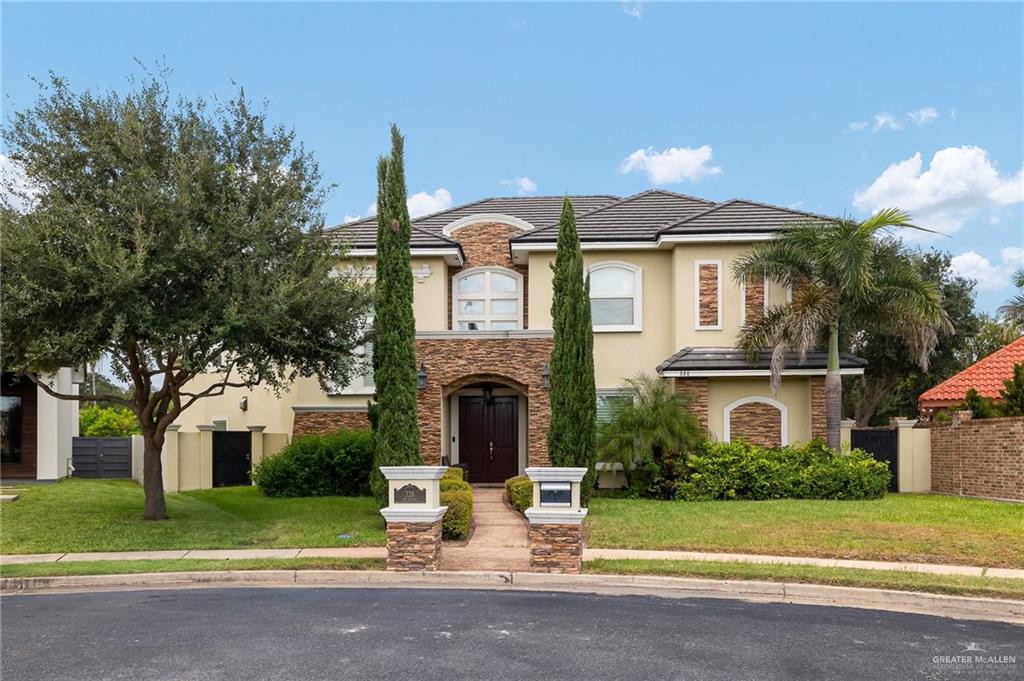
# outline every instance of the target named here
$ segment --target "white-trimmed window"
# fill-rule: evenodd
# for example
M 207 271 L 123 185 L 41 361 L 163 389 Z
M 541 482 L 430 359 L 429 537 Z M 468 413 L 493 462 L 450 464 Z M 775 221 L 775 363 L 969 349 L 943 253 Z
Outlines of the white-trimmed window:
M 694 260 L 694 322 L 696 330 L 721 330 L 723 317 L 722 300 L 722 260 Z
M 347 385 L 334 393 L 336 394 L 373 394 L 375 390 L 375 380 L 373 366 L 373 343 L 370 339 L 354 348 L 355 365 L 351 379 Z M 374 313 L 371 309 L 365 320 L 363 328 L 367 330 L 372 329 Z
M 589 267 L 587 271 L 590 279 L 590 293 L 593 331 L 642 331 L 642 269 L 626 262 L 607 261 L 597 263 Z
M 461 272 L 453 278 L 452 313 L 452 329 L 461 331 L 510 330 L 521 329 L 523 324 L 523 280 L 521 275 L 513 270 L 497 267 L 480 267 Z
M 621 409 L 635 400 L 635 394 L 632 390 L 618 388 L 616 389 L 597 389 L 597 400 L 596 419 L 598 426 L 608 423 L 617 413 Z

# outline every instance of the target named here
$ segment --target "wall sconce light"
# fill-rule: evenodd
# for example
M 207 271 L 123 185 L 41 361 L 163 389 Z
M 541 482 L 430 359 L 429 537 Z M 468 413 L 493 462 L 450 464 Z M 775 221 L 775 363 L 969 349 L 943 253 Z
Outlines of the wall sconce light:
M 550 389 L 550 363 L 544 363 L 542 371 L 542 386 L 544 390 Z
M 239 406 L 240 410 L 244 412 L 247 411 L 248 405 L 248 396 L 242 396 L 239 402 Z
M 485 387 L 483 390 L 483 400 L 485 405 L 489 406 L 494 403 L 493 390 L 491 387 Z
M 417 374 L 418 382 L 417 386 L 419 390 L 424 390 L 427 385 L 427 372 L 425 364 L 421 363 Z

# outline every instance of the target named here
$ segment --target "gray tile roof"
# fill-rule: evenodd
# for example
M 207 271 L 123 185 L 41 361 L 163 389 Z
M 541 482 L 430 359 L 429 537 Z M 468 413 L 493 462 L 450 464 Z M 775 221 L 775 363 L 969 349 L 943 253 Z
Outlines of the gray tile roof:
M 774 232 L 794 223 L 830 221 L 836 219 L 801 211 L 740 199 L 733 199 L 714 206 L 698 214 L 689 216 L 662 230 L 660 234 L 684 234 Z
M 443 228 L 452 222 L 462 218 L 481 213 L 503 214 L 518 218 L 536 226 L 556 223 L 560 216 L 564 197 L 560 196 L 538 197 L 500 197 L 484 199 L 421 217 L 412 220 L 413 231 L 411 241 L 411 248 L 443 247 L 456 245 L 455 241 L 442 235 Z M 375 244 L 377 224 L 375 216 L 365 219 L 329 228 L 328 233 L 353 247 L 372 248 Z M 620 201 L 618 197 L 610 195 L 570 196 L 577 216 Z
M 583 214 L 577 209 L 577 230 L 581 241 L 641 241 L 654 240 L 661 229 L 703 212 L 714 206 L 714 202 L 665 190 L 648 190 Z M 557 238 L 557 215 L 552 223 L 510 239 L 514 243 L 552 242 Z
M 749 361 L 743 351 L 726 347 L 685 347 L 661 363 L 656 369 L 659 374 L 669 371 L 718 371 L 741 370 L 770 370 L 771 350 L 761 350 L 753 362 Z M 816 369 L 825 370 L 827 366 L 827 350 L 812 350 L 807 353 L 802 363 L 798 351 L 787 352 L 785 365 L 787 369 Z M 847 353 L 840 353 L 840 369 L 862 368 L 867 365 L 866 360 Z

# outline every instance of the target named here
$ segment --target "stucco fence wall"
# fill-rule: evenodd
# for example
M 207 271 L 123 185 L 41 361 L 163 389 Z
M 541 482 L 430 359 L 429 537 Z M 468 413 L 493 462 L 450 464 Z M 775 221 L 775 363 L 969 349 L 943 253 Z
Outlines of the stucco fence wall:
M 167 430 L 161 456 L 164 491 L 170 493 L 199 489 L 211 489 L 213 485 L 213 431 L 210 425 L 196 432 L 183 432 L 173 425 Z M 287 445 L 291 438 L 287 433 L 266 433 L 259 427 L 250 427 L 252 462 L 253 471 L 263 459 L 277 453 Z M 141 436 L 134 436 L 132 451 L 132 477 L 141 484 L 143 476 L 143 450 Z
M 936 425 L 930 428 L 932 491 L 947 494 L 1024 501 L 1024 417 L 998 418 L 972 420 L 969 412 L 957 412 L 950 424 Z

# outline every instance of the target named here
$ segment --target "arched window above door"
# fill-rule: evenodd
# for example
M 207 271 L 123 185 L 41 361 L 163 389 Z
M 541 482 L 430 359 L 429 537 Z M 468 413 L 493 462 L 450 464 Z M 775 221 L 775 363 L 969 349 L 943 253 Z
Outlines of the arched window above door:
M 471 331 L 496 330 L 521 330 L 523 323 L 523 277 L 513 270 L 499 267 L 480 267 L 461 272 L 454 277 L 452 283 L 452 330 Z

